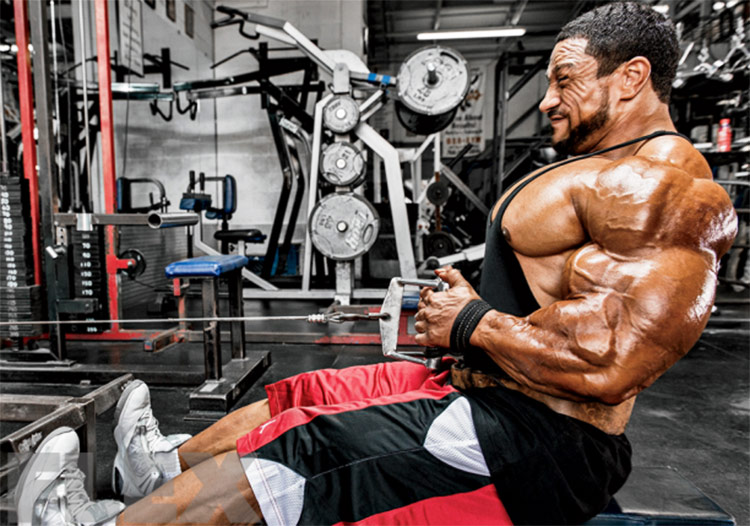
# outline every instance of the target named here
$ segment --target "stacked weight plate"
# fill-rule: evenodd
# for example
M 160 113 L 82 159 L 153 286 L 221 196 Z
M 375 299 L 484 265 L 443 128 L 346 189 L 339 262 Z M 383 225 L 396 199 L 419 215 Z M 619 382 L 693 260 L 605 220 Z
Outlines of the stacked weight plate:
M 33 252 L 30 233 L 31 229 L 28 208 L 29 199 L 26 180 L 3 173 L 0 177 L 0 321 L 6 322 L 43 320 L 43 300 L 40 287 L 34 285 L 33 262 Z M 0 327 L 0 338 L 18 338 L 28 336 L 36 336 L 42 333 L 42 325 L 13 325 Z
M 76 298 L 94 298 L 98 300 L 98 309 L 93 313 L 74 317 L 82 320 L 80 324 L 70 325 L 70 333 L 100 333 L 110 328 L 109 324 L 87 324 L 85 320 L 103 320 L 108 319 L 105 256 L 103 233 L 101 229 L 97 228 L 91 231 L 81 231 L 73 230 L 72 234 L 74 287 L 73 292 Z

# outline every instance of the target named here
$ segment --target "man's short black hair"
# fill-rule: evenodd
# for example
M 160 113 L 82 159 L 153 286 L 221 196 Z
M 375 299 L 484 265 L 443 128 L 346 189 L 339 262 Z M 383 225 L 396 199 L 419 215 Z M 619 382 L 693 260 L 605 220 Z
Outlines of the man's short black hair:
M 586 53 L 598 60 L 598 77 L 609 75 L 621 64 L 637 56 L 642 56 L 648 59 L 651 65 L 651 79 L 654 90 L 662 102 L 668 102 L 679 59 L 679 47 L 674 26 L 669 19 L 646 5 L 631 2 L 607 4 L 586 13 L 566 24 L 561 30 L 557 37 L 556 43 L 571 38 L 584 38 L 588 40 Z

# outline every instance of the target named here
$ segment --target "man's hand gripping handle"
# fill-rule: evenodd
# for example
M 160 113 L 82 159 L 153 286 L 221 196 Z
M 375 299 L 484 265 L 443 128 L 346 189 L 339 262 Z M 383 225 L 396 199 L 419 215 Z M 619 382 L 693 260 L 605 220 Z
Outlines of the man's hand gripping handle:
M 430 280 L 424 279 L 411 279 L 393 278 L 390 284 L 380 313 L 384 315 L 380 320 L 380 331 L 384 355 L 391 358 L 422 364 L 431 369 L 437 369 L 445 350 L 434 347 L 429 347 L 424 352 L 398 351 L 398 340 L 400 317 L 404 291 L 404 286 L 410 286 L 426 287 L 436 291 L 446 291 L 450 285 L 439 278 Z

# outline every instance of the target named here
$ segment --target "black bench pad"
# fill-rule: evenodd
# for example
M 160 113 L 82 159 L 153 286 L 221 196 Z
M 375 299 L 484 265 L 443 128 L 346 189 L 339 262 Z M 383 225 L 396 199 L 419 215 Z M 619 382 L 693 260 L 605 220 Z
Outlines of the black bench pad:
M 715 502 L 674 469 L 669 467 L 635 467 L 627 482 L 611 501 L 606 510 L 586 523 L 586 526 L 671 526 L 677 525 L 712 526 L 731 526 L 735 524 L 733 517 L 720 508 Z

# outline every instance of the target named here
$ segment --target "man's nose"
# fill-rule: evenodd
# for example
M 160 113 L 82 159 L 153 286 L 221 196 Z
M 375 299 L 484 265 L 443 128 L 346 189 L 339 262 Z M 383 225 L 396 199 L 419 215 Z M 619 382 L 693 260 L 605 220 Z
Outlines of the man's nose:
M 556 89 L 555 91 L 550 85 L 547 90 L 544 97 L 539 105 L 539 110 L 544 113 L 548 113 L 552 109 L 556 107 L 560 104 L 560 99 Z

